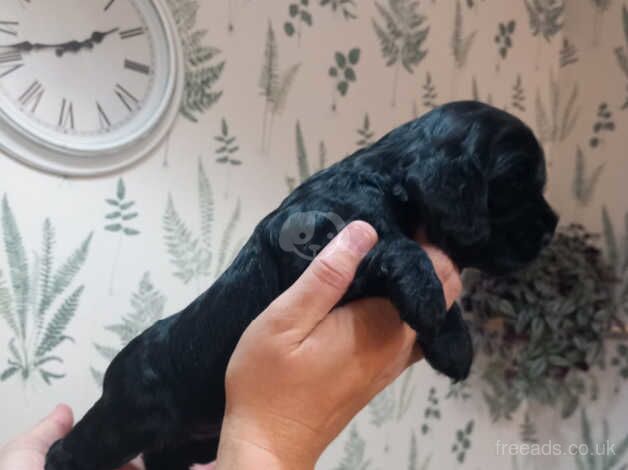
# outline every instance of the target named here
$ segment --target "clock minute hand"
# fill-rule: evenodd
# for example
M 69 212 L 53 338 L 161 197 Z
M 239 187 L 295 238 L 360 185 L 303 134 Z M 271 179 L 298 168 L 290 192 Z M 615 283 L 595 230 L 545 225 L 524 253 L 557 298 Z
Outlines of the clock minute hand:
M 97 44 L 101 43 L 107 36 L 120 30 L 118 28 L 114 28 L 107 31 L 97 31 L 93 32 L 89 38 L 83 41 L 77 41 L 75 40 L 56 46 L 56 55 L 61 56 L 67 52 L 77 52 L 84 48 L 91 49 Z

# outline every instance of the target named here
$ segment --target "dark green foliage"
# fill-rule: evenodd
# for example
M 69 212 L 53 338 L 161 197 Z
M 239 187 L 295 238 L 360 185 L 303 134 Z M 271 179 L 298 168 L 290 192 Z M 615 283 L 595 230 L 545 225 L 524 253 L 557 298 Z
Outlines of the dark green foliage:
M 461 5 L 459 0 L 457 0 L 456 4 L 454 26 L 451 43 L 453 57 L 456 68 L 463 68 L 466 64 L 469 52 L 475 38 L 477 31 L 474 31 L 466 35 L 463 32 L 463 17 Z
M 361 148 L 369 146 L 373 143 L 372 138 L 373 140 L 374 133 L 371 127 L 370 118 L 367 112 L 364 117 L 362 127 L 356 130 L 359 139 L 356 144 L 356 145 Z
M 81 244 L 59 267 L 55 269 L 54 257 L 55 235 L 54 228 L 47 218 L 43 225 L 43 239 L 41 253 L 33 253 L 33 266 L 31 268 L 14 215 L 5 196 L 2 202 L 2 223 L 4 243 L 9 269 L 10 287 L 6 282 L 0 270 L 0 316 L 7 324 L 11 332 L 11 338 L 8 347 L 9 356 L 7 368 L 0 374 L 1 382 L 19 373 L 23 380 L 27 380 L 37 373 L 49 385 L 53 379 L 64 378 L 64 373 L 54 372 L 49 368 L 53 363 L 62 364 L 64 359 L 52 353 L 66 340 L 73 341 L 66 331 L 77 310 L 83 290 L 83 285 L 77 287 L 59 303 L 57 301 L 71 285 L 86 260 L 91 240 L 91 233 Z M 51 315 L 50 310 L 56 303 L 57 307 Z
M 563 27 L 565 7 L 564 0 L 559 0 L 550 2 L 542 0 L 524 0 L 529 16 L 529 22 L 531 31 L 534 36 L 541 35 L 548 41 L 555 35 L 559 33 Z
M 465 427 L 456 431 L 455 440 L 452 446 L 452 453 L 456 455 L 456 459 L 460 464 L 464 463 L 467 451 L 471 448 L 471 436 L 473 432 L 474 426 L 474 420 L 470 420 Z
M 354 48 L 349 51 L 347 55 L 339 51 L 335 53 L 334 60 L 334 65 L 331 66 L 329 70 L 329 74 L 336 82 L 336 89 L 341 96 L 345 96 L 348 92 L 351 83 L 355 82 L 357 79 L 355 68 L 359 62 L 361 53 L 359 48 Z
M 349 428 L 349 435 L 344 447 L 344 454 L 338 465 L 334 467 L 334 470 L 365 470 L 369 468 L 371 463 L 370 459 L 366 459 L 366 442 L 359 434 L 355 424 Z
M 119 177 L 117 184 L 116 194 L 114 198 L 110 198 L 105 200 L 108 205 L 112 206 L 112 211 L 106 214 L 105 218 L 106 220 L 105 230 L 112 232 L 119 232 L 124 235 L 131 236 L 139 235 L 140 231 L 131 226 L 130 221 L 138 217 L 138 212 L 133 209 L 135 202 L 126 199 L 126 188 L 123 179 Z
M 537 129 L 539 138 L 543 143 L 563 141 L 573 130 L 579 116 L 579 108 L 577 107 L 578 91 L 578 85 L 574 83 L 566 103 L 562 104 L 561 85 L 554 79 L 552 74 L 550 74 L 549 87 L 549 102 L 547 106 L 544 104 L 539 90 L 537 90 L 535 105 L 535 109 Z M 562 85 L 562 90 L 567 90 L 566 86 Z
M 611 436 L 608 423 L 606 419 L 603 420 L 603 434 L 601 440 L 594 439 L 592 426 L 585 410 L 581 409 L 581 422 L 582 444 L 586 446 L 589 451 L 586 455 L 575 454 L 574 457 L 577 470 L 626 470 L 627 464 L 622 465 L 622 461 L 628 452 L 628 434 L 618 442 L 614 440 L 612 441 L 613 447 L 609 446 Z
M 229 164 L 233 166 L 238 166 L 242 164 L 241 160 L 238 160 L 235 156 L 239 149 L 239 146 L 237 145 L 235 136 L 230 135 L 227 121 L 223 118 L 221 122 L 221 133 L 213 138 L 218 142 L 219 146 L 216 150 L 217 157 L 216 162 L 220 164 Z
M 559 53 L 559 61 L 561 67 L 565 67 L 571 64 L 577 63 L 578 61 L 577 49 L 575 45 L 569 41 L 570 40 L 566 37 L 563 38 L 562 46 Z
M 239 199 L 222 234 L 220 246 L 216 257 L 212 247 L 214 215 L 214 201 L 210 184 L 202 164 L 199 159 L 198 176 L 199 208 L 200 222 L 200 235 L 196 236 L 180 216 L 175 207 L 171 195 L 169 195 L 162 223 L 164 231 L 164 239 L 171 263 L 175 269 L 173 275 L 181 280 L 185 285 L 194 280 L 197 284 L 205 277 L 210 276 L 213 267 L 215 277 L 223 270 L 230 259 L 227 254 L 230 250 L 233 235 L 240 218 L 241 211 Z
M 260 78 L 258 83 L 261 94 L 265 100 L 265 104 L 263 116 L 262 137 L 262 151 L 268 152 L 270 149 L 270 144 L 272 136 L 272 130 L 275 117 L 281 114 L 285 108 L 288 94 L 295 80 L 300 64 L 293 65 L 280 74 L 279 72 L 278 49 L 274 29 L 269 21 L 264 52 L 264 58 Z
M 299 185 L 313 174 L 308 157 L 304 138 L 301 126 L 299 121 L 296 122 L 296 154 L 297 166 L 299 175 L 298 178 L 290 177 L 286 177 L 286 182 L 289 191 L 294 190 L 297 185 Z M 318 166 L 315 171 L 321 171 L 325 166 L 326 149 L 324 142 L 321 141 L 319 147 L 319 159 Z
M 284 23 L 284 30 L 287 36 L 291 37 L 296 35 L 300 41 L 303 24 L 309 27 L 313 26 L 313 17 L 309 10 L 309 0 L 298 0 L 289 4 L 288 7 L 289 20 Z
M 525 91 L 523 87 L 521 75 L 518 73 L 516 81 L 513 87 L 512 100 L 511 102 L 513 107 L 520 111 L 525 112 Z
M 622 239 L 618 241 L 612 221 L 606 207 L 603 205 L 602 212 L 603 233 L 606 247 L 606 255 L 608 262 L 611 266 L 616 278 L 618 281 L 615 286 L 615 299 L 618 309 L 628 312 L 628 212 L 624 217 L 624 233 Z
M 435 387 L 431 387 L 429 391 L 428 400 L 427 398 L 428 403 L 425 409 L 423 414 L 424 422 L 421 427 L 421 431 L 423 435 L 424 435 L 430 432 L 431 428 L 430 424 L 432 420 L 441 420 L 441 415 L 439 402 L 439 398 L 437 396 Z
M 408 470 L 428 470 L 431 462 L 431 455 L 424 459 L 419 463 L 418 446 L 416 434 L 413 430 L 412 432 L 410 440 L 408 463 Z
M 435 84 L 433 83 L 432 78 L 430 72 L 426 72 L 426 78 L 424 83 L 422 86 L 423 92 L 422 96 L 422 100 L 423 106 L 429 109 L 433 109 L 437 107 L 438 103 L 436 102 L 438 95 Z
M 121 349 L 125 346 L 135 337 L 162 317 L 166 300 L 165 296 L 153 286 L 148 271 L 143 276 L 139 284 L 138 290 L 131 295 L 130 302 L 131 311 L 123 316 L 119 322 L 105 327 L 105 329 L 116 335 L 118 340 L 116 346 L 106 346 L 96 343 L 93 344 L 98 353 L 109 363 Z M 102 383 L 102 372 L 93 367 L 91 369 L 92 375 L 99 385 Z
M 450 383 L 449 389 L 447 395 L 444 397 L 447 399 L 459 399 L 465 401 L 469 399 L 472 395 L 469 383 L 468 381 L 462 381 L 460 382 L 454 382 Z
M 627 343 L 617 344 L 616 352 L 616 356 L 612 358 L 611 363 L 612 366 L 617 368 L 620 376 L 624 379 L 628 381 L 628 347 Z
M 494 40 L 498 48 L 498 53 L 502 59 L 506 59 L 508 51 L 513 47 L 512 36 L 514 33 L 516 27 L 516 23 L 514 20 L 510 20 L 508 23 L 504 23 L 500 22 L 498 25 L 498 32 L 495 37 Z
M 586 205 L 591 201 L 595 188 L 604 168 L 604 163 L 598 164 L 589 176 L 584 154 L 579 146 L 577 149 L 573 183 L 572 186 L 572 192 L 576 200 L 581 204 Z
M 222 91 L 214 91 L 213 88 L 222 75 L 224 69 L 225 61 L 220 61 L 211 65 L 212 60 L 220 53 L 219 49 L 202 44 L 207 31 L 196 29 L 197 15 L 199 4 L 198 0 L 168 0 L 168 4 L 172 10 L 177 26 L 180 39 L 183 47 L 185 71 L 184 86 L 184 93 L 181 105 L 181 114 L 193 122 L 197 122 L 199 116 L 208 110 L 222 95 Z
M 595 243 L 596 237 L 577 224 L 560 229 L 552 242 L 529 267 L 517 273 L 501 277 L 492 277 L 479 273 L 471 273 L 465 277 L 465 293 L 461 304 L 471 316 L 477 351 L 483 351 L 487 360 L 482 375 L 485 385 L 484 395 L 494 420 L 502 418 L 510 419 L 524 399 L 551 406 L 561 406 L 564 417 L 571 415 L 587 391 L 586 380 L 593 377 L 583 372 L 602 363 L 604 339 L 617 322 L 616 309 L 613 301 L 614 275 Z
M 329 6 L 334 13 L 338 12 L 342 15 L 345 20 L 349 20 L 356 19 L 357 17 L 353 10 L 356 7 L 355 0 L 320 0 L 320 6 L 324 7 Z
M 625 4 L 622 7 L 622 19 L 624 35 L 625 43 L 624 41 L 624 46 L 620 46 L 615 48 L 615 53 L 619 66 L 628 80 L 628 9 Z
M 538 443 L 537 430 L 536 426 L 532 420 L 531 421 L 530 415 L 526 412 L 524 416 L 524 420 L 520 427 L 520 437 L 522 442 L 530 444 L 534 444 Z
M 426 17 L 417 11 L 419 2 L 410 0 L 388 0 L 388 9 L 376 1 L 375 5 L 381 18 L 382 24 L 373 19 L 372 23 L 380 44 L 382 55 L 388 67 L 396 66 L 393 83 L 393 94 L 392 105 L 395 106 L 396 102 L 398 72 L 400 64 L 410 74 L 414 73 L 414 70 L 426 56 L 428 52 L 424 47 L 429 31 L 429 27 L 425 26 Z
M 592 127 L 593 135 L 589 141 L 590 148 L 597 148 L 603 141 L 602 135 L 606 132 L 613 132 L 615 129 L 615 125 L 611 111 L 607 103 L 603 102 L 598 106 L 597 115 L 597 119 Z

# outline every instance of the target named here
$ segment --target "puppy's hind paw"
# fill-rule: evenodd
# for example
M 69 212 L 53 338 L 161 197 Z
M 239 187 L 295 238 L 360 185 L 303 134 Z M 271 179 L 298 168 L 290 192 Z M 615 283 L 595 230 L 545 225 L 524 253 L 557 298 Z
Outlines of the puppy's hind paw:
M 456 381 L 464 380 L 468 377 L 473 359 L 473 347 L 469 329 L 462 316 L 459 306 L 455 303 L 448 312 L 444 323 L 438 334 L 434 337 L 419 336 L 419 343 L 426 359 L 433 368 Z
M 77 462 L 73 459 L 72 455 L 63 448 L 63 440 L 57 440 L 50 448 L 46 456 L 46 460 L 44 470 L 83 470 Z

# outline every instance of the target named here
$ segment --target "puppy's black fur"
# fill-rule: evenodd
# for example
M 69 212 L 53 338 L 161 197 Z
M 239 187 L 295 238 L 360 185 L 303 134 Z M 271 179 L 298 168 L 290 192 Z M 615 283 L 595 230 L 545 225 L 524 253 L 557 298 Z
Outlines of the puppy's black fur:
M 543 197 L 546 174 L 543 151 L 530 129 L 514 116 L 481 103 L 455 101 L 394 130 L 373 145 L 312 176 L 285 199 L 279 208 L 262 220 L 231 266 L 212 286 L 183 311 L 156 323 L 121 351 L 106 370 L 102 396 L 66 438 L 55 443 L 48 453 L 45 470 L 112 470 L 143 451 L 148 470 L 179 470 L 214 458 L 225 404 L 224 377 L 228 360 L 246 326 L 306 269 L 310 256 L 325 245 L 342 224 L 359 219 L 369 222 L 377 231 L 380 240 L 363 261 L 343 302 L 370 296 L 388 297 L 397 307 L 403 320 L 415 329 L 425 357 L 434 368 L 459 381 L 468 375 L 473 353 L 468 330 L 457 306 L 446 312 L 441 285 L 424 250 L 412 239 L 418 228 L 424 229 L 430 241 L 444 250 L 461 268 L 474 267 L 495 274 L 507 273 L 531 261 L 552 236 L 558 219 Z M 297 246 L 307 237 L 309 253 Z

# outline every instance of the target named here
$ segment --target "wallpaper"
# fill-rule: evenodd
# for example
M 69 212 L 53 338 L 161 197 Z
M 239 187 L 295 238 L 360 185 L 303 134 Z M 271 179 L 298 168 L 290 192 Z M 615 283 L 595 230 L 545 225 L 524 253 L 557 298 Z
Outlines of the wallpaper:
M 623 0 L 252 0 L 169 0 L 185 52 L 185 91 L 178 120 L 169 136 L 152 155 L 119 174 L 93 179 L 69 179 L 39 173 L 2 155 L 0 164 L 0 441 L 32 424 L 58 402 L 68 402 L 80 416 L 99 395 L 99 385 L 108 362 L 132 337 L 159 318 L 177 312 L 208 286 L 229 263 L 258 220 L 275 207 L 290 190 L 315 171 L 374 141 L 393 127 L 452 99 L 471 98 L 487 101 L 519 116 L 535 129 L 547 152 L 549 169 L 548 197 L 561 214 L 561 223 L 578 222 L 597 233 L 618 278 L 625 280 L 628 267 L 627 141 L 628 123 L 628 3 Z M 556 408 L 525 402 L 509 415 L 496 420 L 477 365 L 469 382 L 454 386 L 423 364 L 416 365 L 371 402 L 327 450 L 317 467 L 324 470 L 535 469 L 621 470 L 628 466 L 628 348 L 619 340 L 609 340 L 607 348 L 613 359 L 605 370 L 590 370 L 596 393 L 586 393 L 567 418 Z

